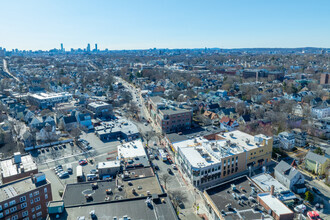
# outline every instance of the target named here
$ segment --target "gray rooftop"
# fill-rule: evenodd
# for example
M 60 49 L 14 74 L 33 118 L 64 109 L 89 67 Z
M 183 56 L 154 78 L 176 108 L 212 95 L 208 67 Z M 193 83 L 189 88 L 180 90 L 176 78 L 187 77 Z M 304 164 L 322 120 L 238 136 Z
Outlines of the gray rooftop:
M 282 160 L 275 168 L 275 170 L 282 174 L 284 173 L 284 176 L 286 176 L 286 178 L 290 180 L 294 178 L 296 175 L 300 173 L 297 169 L 293 167 L 284 161 Z
M 305 159 L 312 160 L 310 161 L 315 161 L 321 164 L 323 164 L 330 158 L 328 158 L 324 156 L 313 153 L 314 152 L 309 151 L 306 156 Z
M 95 131 L 101 135 L 104 134 L 120 132 L 125 134 L 129 136 L 130 135 L 139 133 L 139 131 L 136 125 L 131 122 L 127 120 L 122 118 L 123 119 L 117 119 L 113 121 L 105 123 L 104 125 L 95 127 Z
M 167 139 L 173 144 L 178 142 L 183 141 L 194 138 L 199 137 L 208 136 L 206 135 L 216 134 L 221 132 L 221 130 L 219 127 L 209 126 L 204 126 L 206 127 L 201 127 L 193 129 L 186 130 L 182 131 L 182 134 L 180 135 L 177 133 L 166 134 Z
M 93 209 L 96 216 L 100 219 L 119 219 L 123 218 L 125 216 L 135 220 L 177 220 L 178 218 L 175 212 L 169 199 L 166 195 L 160 195 L 159 198 L 152 201 L 152 207 L 149 207 L 146 203 L 146 197 L 142 197 L 134 199 L 124 200 L 112 202 L 104 202 L 96 204 L 88 204 L 81 206 L 66 207 L 65 212 L 60 215 L 59 218 L 56 218 L 56 216 L 50 216 L 49 219 L 79 219 L 77 218 L 83 216 L 87 219 L 90 219 L 90 213 Z
M 226 219 L 262 219 L 263 213 L 258 210 L 254 210 L 253 206 L 257 204 L 256 200 L 257 194 L 262 191 L 254 185 L 250 185 L 251 180 L 249 180 L 247 176 L 242 176 L 206 190 L 206 192 L 209 196 L 219 211 L 220 213 L 223 209 L 226 213 Z M 238 204 L 239 200 L 234 198 L 233 194 L 240 196 L 245 195 L 242 197 L 247 199 L 241 199 L 245 202 Z M 249 201 L 250 194 L 253 197 L 255 202 Z M 232 190 L 231 185 L 235 184 L 237 190 Z M 227 209 L 226 206 L 227 204 L 231 204 L 232 209 Z M 252 186 L 256 192 L 253 193 Z M 234 208 L 236 211 L 232 212 Z
M 21 179 L 17 181 L 13 182 L 0 186 L 0 202 L 1 202 L 14 197 L 18 195 L 26 193 L 35 189 L 39 187 L 48 183 L 47 181 L 43 181 L 38 183 L 33 183 L 31 177 L 26 177 L 28 178 Z

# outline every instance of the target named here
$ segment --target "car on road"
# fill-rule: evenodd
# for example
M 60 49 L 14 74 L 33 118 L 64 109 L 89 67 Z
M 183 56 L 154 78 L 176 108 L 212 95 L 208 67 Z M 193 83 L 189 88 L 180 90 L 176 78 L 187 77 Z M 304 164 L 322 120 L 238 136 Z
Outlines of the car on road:
M 177 201 L 179 207 L 182 209 L 184 209 L 185 208 L 184 203 L 180 200 Z
M 74 146 L 74 143 L 72 142 L 70 142 L 70 146 Z
M 317 194 L 320 195 L 322 194 L 319 189 L 315 188 L 317 187 L 312 187 L 312 191 Z
M 144 123 L 145 126 L 148 126 L 148 123 Z
M 88 164 L 87 160 L 79 160 L 78 164 L 80 165 L 84 165 Z
M 175 164 L 172 164 L 172 168 L 175 170 L 177 170 L 177 168 Z
M 169 168 L 167 169 L 168 173 L 172 175 L 173 173 L 173 171 Z
M 55 148 L 53 149 L 58 150 L 58 147 L 56 146 L 53 147 Z
M 155 170 L 159 170 L 159 166 L 157 165 L 154 166 Z
M 71 174 L 73 173 L 73 169 L 72 168 L 68 168 L 67 171 L 70 175 Z

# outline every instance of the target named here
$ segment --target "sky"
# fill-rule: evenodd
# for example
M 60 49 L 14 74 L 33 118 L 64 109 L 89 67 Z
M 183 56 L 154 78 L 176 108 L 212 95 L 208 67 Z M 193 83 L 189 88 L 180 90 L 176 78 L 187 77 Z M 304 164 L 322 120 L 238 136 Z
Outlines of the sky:
M 93 49 L 96 42 L 99 49 L 107 48 L 111 50 L 126 49 L 173 48 L 202 48 L 206 47 L 231 48 L 277 47 L 323 47 L 330 48 L 330 0 L 324 0 L 219 0 L 65 0 L 0 0 L 0 46 L 7 49 L 38 50 L 47 50 L 59 47 L 62 42 L 67 51 L 73 48 L 85 48 L 89 42 Z

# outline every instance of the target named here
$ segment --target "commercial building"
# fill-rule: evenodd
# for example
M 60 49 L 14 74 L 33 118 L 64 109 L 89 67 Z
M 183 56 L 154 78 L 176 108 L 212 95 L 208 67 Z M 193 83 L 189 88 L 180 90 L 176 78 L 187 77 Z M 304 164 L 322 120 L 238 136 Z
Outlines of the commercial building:
M 233 131 L 222 134 L 218 134 L 217 137 L 218 140 L 224 140 L 228 141 L 228 143 L 236 145 L 242 148 L 247 152 L 246 159 L 246 167 L 258 167 L 266 164 L 271 161 L 272 150 L 273 146 L 273 138 L 262 134 L 259 134 L 254 136 L 237 130 L 238 131 Z
M 114 160 L 116 161 L 112 161 L 102 162 L 98 163 L 98 174 L 100 179 L 104 176 L 115 176 L 121 169 L 121 165 L 119 160 Z
M 274 178 L 271 175 L 262 173 L 251 177 L 253 181 L 263 192 L 267 192 L 271 191 L 271 187 L 274 186 L 274 195 L 280 200 L 287 205 L 293 205 L 297 199 L 297 198 L 293 192 L 288 188 L 284 186 L 284 185 Z
M 284 204 L 272 194 L 272 192 L 268 193 L 262 193 L 258 194 L 257 199 L 257 200 L 267 211 L 275 220 L 292 220 L 294 217 L 294 213 Z
M 257 194 L 263 191 L 255 185 L 253 183 L 247 176 L 242 176 L 204 190 L 204 197 L 205 201 L 208 206 L 210 211 L 211 219 L 219 220 L 232 219 L 263 219 L 268 220 L 272 219 L 270 215 L 261 211 L 262 207 L 257 203 Z
M 30 154 L 26 154 L 22 155 L 18 152 L 14 153 L 13 157 L 1 160 L 0 162 L 1 174 L 1 178 L 0 183 L 5 184 L 25 177 L 28 177 L 33 174 L 37 174 L 38 170 L 37 166 L 34 162 L 31 155 Z
M 87 108 L 92 114 L 94 118 L 104 118 L 108 119 L 113 117 L 113 110 L 112 105 L 101 101 L 96 101 L 98 102 L 93 102 L 88 104 Z
M 51 188 L 51 184 L 47 180 L 44 173 L 39 173 L 30 177 L 26 177 L 0 186 L 0 219 L 9 219 L 13 220 L 22 219 L 26 220 L 33 219 L 45 219 L 47 215 L 47 203 L 52 200 Z
M 72 98 L 72 94 L 65 92 L 61 92 L 63 93 L 49 93 L 29 94 L 28 96 L 28 100 L 31 105 L 34 105 L 40 108 L 41 109 L 50 108 L 54 107 L 57 103 L 62 103 L 70 101 Z
M 246 154 L 243 148 L 236 145 L 228 144 L 225 140 L 217 141 L 204 141 L 201 137 L 200 139 L 195 140 L 193 144 L 189 144 L 183 147 L 178 147 L 177 162 L 188 176 L 194 186 L 199 187 L 205 187 L 205 186 L 213 183 L 218 182 L 223 179 L 231 177 L 231 176 L 242 172 L 246 170 Z
M 83 202 L 78 205 L 66 205 L 66 200 L 64 200 L 64 209 L 62 202 L 57 202 L 54 204 L 50 203 L 49 209 L 55 210 L 59 208 L 62 212 L 53 212 L 53 214 L 50 214 L 47 219 L 51 220 L 56 219 L 60 220 L 73 219 L 108 219 L 119 220 L 140 219 L 151 220 L 158 219 L 175 220 L 179 220 L 169 198 L 166 194 L 148 196 L 143 196 L 132 199 L 127 199 L 118 201 L 108 202 L 103 200 L 97 203 L 89 203 Z
M 192 110 L 188 108 L 184 108 L 184 105 L 178 104 L 174 102 L 166 100 L 158 96 L 153 97 L 149 97 L 148 104 L 147 108 L 153 120 L 159 129 L 163 133 L 170 133 L 186 129 L 190 129 L 191 127 L 192 116 L 193 114 Z
M 190 179 L 192 184 L 197 187 L 202 187 L 202 188 L 215 183 L 220 182 L 246 172 L 249 167 L 252 169 L 263 165 L 266 163 L 270 162 L 272 149 L 272 138 L 264 135 L 260 135 L 252 136 L 240 131 L 234 131 L 226 133 L 215 135 L 215 140 L 210 141 L 201 137 L 179 142 L 173 145 L 173 148 L 177 151 L 176 158 L 176 163 L 179 164 Z
M 133 141 L 123 144 L 117 146 L 118 158 L 119 160 L 123 160 L 129 164 L 134 165 L 149 166 L 149 161 L 145 150 L 141 140 L 139 139 L 134 141 Z
M 117 119 L 110 122 L 104 122 L 103 125 L 95 127 L 95 133 L 102 141 L 106 141 L 122 139 L 129 141 L 137 139 L 140 136 L 139 131 L 136 125 L 129 121 L 125 119 Z

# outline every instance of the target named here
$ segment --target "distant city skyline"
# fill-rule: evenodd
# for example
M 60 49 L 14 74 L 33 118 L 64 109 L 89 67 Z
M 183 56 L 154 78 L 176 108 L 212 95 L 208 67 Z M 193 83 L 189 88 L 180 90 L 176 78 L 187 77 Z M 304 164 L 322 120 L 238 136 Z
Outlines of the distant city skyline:
M 210 0 L 202 1 L 187 0 L 177 1 L 172 0 L 162 1 L 147 0 L 135 1 L 107 1 L 103 0 L 95 2 L 84 0 L 65 1 L 61 0 L 55 2 L 48 0 L 22 1 L 4 1 L 0 4 L 5 8 L 0 15 L 2 33 L 0 37 L 0 46 L 9 50 L 15 49 L 24 50 L 40 50 L 61 49 L 61 42 L 66 51 L 79 48 L 86 48 L 88 44 L 97 44 L 98 50 L 110 49 L 108 50 L 163 48 L 239 48 L 286 48 L 311 47 L 330 48 L 330 15 L 327 11 L 330 7 L 330 1 L 323 0 L 315 2 L 305 0 L 299 1 L 295 0 L 289 1 L 280 0 L 274 2 L 259 0 L 245 1 L 241 0 L 231 1 Z

